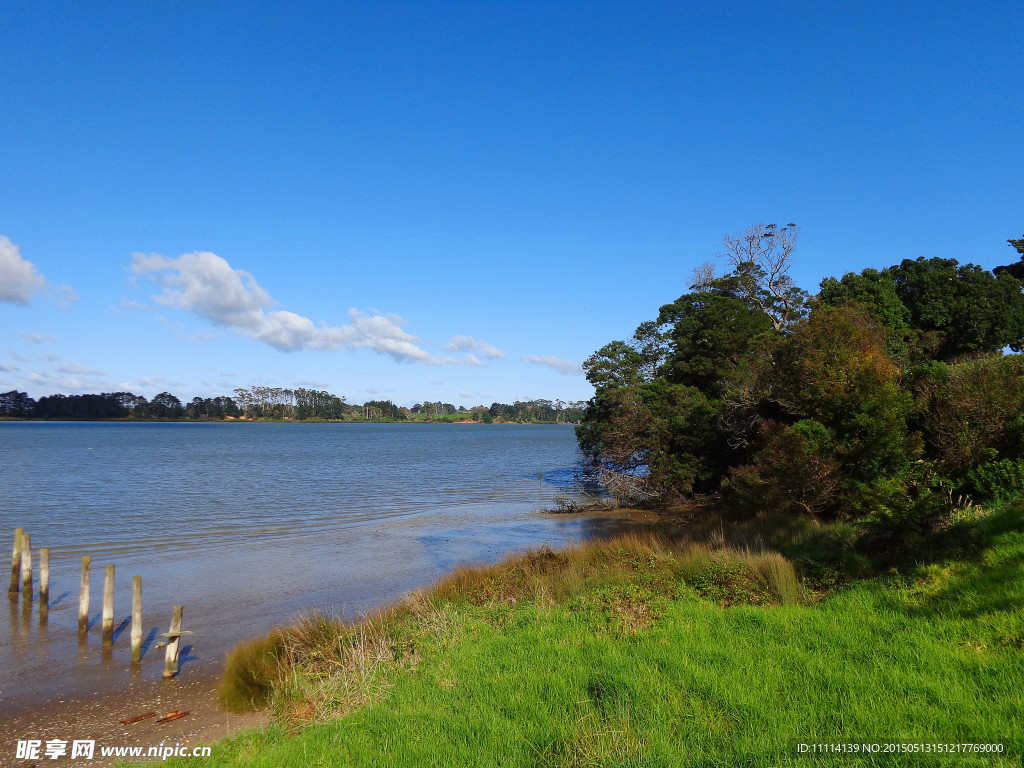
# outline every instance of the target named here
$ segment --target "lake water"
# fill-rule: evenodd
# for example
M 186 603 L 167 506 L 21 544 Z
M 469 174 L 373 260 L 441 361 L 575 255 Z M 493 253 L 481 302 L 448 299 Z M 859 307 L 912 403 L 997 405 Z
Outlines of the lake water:
M 8 620 L 0 623 L 0 711 L 17 695 L 43 699 L 111 688 L 132 677 L 159 678 L 163 653 L 155 648 L 158 632 L 166 632 L 173 604 L 185 605 L 184 628 L 195 631 L 182 660 L 182 673 L 219 663 L 232 645 L 313 608 L 352 615 L 397 598 L 464 562 L 491 562 L 512 551 L 548 543 L 553 546 L 609 532 L 618 524 L 605 518 L 535 514 L 570 489 L 579 454 L 571 426 L 212 423 L 42 423 L 0 422 L 0 534 L 11 540 L 0 551 L 9 552 L 16 526 L 29 531 L 34 555 L 43 546 L 51 549 L 50 611 L 44 625 L 36 605 L 10 604 Z M 143 576 L 145 654 L 140 668 L 129 665 L 130 578 Z M 100 650 L 99 623 L 104 565 L 115 563 L 115 643 L 109 654 Z M 77 623 L 80 558 L 92 555 L 92 626 L 86 643 L 78 643 Z

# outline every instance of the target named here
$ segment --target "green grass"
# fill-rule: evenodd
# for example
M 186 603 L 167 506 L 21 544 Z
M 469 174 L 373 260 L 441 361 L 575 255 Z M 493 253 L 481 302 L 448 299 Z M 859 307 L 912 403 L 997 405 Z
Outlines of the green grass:
M 643 537 L 590 545 L 562 553 L 541 550 L 483 570 L 461 569 L 428 591 L 353 628 L 317 617 L 273 647 L 281 656 L 272 696 L 277 725 L 217 744 L 210 760 L 167 761 L 180 766 L 601 766 L 1021 766 L 1024 734 L 1024 507 L 1005 506 L 988 517 L 956 524 L 952 537 L 974 543 L 971 551 L 834 589 L 823 598 L 797 581 L 792 566 L 778 554 L 674 545 Z M 1006 755 L 799 757 L 798 742 L 892 742 L 1001 742 Z

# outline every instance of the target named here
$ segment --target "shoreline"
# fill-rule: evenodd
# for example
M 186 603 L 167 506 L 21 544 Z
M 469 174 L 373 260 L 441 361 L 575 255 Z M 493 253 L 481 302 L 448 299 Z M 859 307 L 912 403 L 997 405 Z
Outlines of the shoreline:
M 108 680 L 97 678 L 89 691 L 80 688 L 40 696 L 25 692 L 0 698 L 0 753 L 14 757 L 17 741 L 25 739 L 61 739 L 70 742 L 75 739 L 95 739 L 97 746 L 150 747 L 165 741 L 191 747 L 215 741 L 238 731 L 269 723 L 267 713 L 239 715 L 226 713 L 217 702 L 216 690 L 224 668 L 222 656 L 183 665 L 177 679 L 166 681 L 143 675 L 129 680 L 119 677 Z M 530 513 L 562 522 L 572 519 L 588 532 L 582 539 L 606 538 L 621 534 L 635 527 L 647 527 L 653 518 L 652 513 L 635 510 L 611 510 L 570 513 L 547 511 Z M 121 725 L 120 720 L 153 711 L 159 716 L 175 710 L 190 711 L 189 716 L 158 726 L 153 718 L 131 725 Z M 482 565 L 484 561 L 473 558 L 458 562 L 412 585 L 411 589 L 428 586 L 447 575 L 458 564 Z M 380 601 L 376 607 L 394 604 L 411 590 L 405 589 Z M 73 764 L 77 761 L 46 760 L 53 765 Z M 289 625 L 299 614 L 283 617 L 282 625 Z M 257 631 L 245 639 L 263 637 L 267 631 Z M 116 761 L 103 762 L 97 759 L 93 765 L 111 765 Z M 504 552 L 510 555 L 520 549 L 514 548 Z M 151 660 L 149 664 L 160 664 L 161 659 Z
M 225 712 L 218 704 L 216 691 L 224 664 L 211 663 L 191 670 L 170 681 L 135 680 L 118 689 L 78 696 L 54 698 L 0 710 L 0 754 L 11 760 L 3 764 L 14 764 L 18 740 L 35 739 L 44 742 L 56 738 L 70 743 L 76 740 L 95 740 L 95 758 L 88 765 L 109 766 L 125 758 L 101 758 L 100 747 L 142 747 L 144 756 L 147 748 L 159 745 L 191 747 L 209 744 L 232 734 L 269 723 L 267 713 L 236 714 Z M 157 718 L 174 711 L 188 711 L 187 716 L 165 723 L 156 723 Z M 154 711 L 158 715 L 127 726 L 119 721 Z M 45 765 L 65 765 L 82 764 L 65 756 L 55 760 L 45 759 Z

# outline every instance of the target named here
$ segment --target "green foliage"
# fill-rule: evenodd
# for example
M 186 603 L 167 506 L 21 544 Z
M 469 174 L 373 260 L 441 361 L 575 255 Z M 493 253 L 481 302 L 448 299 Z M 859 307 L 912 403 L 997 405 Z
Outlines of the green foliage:
M 595 463 L 623 478 L 634 479 L 636 495 L 677 498 L 693 491 L 695 487 L 716 482 L 723 469 L 723 446 L 717 422 L 718 405 L 696 388 L 674 384 L 662 377 L 647 384 L 619 388 L 604 392 L 594 400 L 577 432 L 582 447 Z
M 917 394 L 921 425 L 925 436 L 928 457 L 934 460 L 943 473 L 953 476 L 962 476 L 974 466 L 1000 459 L 1024 458 L 1024 357 L 1013 355 L 970 360 L 953 365 L 934 364 L 914 370 L 913 385 Z
M 867 270 L 859 274 L 848 273 L 839 281 L 829 278 L 822 282 L 819 299 L 828 306 L 837 306 L 849 302 L 863 303 L 877 320 L 890 330 L 893 349 L 899 354 L 910 344 L 917 359 L 952 360 L 961 355 L 998 351 L 1007 345 L 1017 349 L 1024 343 L 1024 295 L 1021 291 L 1021 280 L 1008 268 L 996 275 L 974 264 L 961 265 L 954 259 L 920 257 L 879 271 Z
M 821 282 L 818 300 L 825 306 L 836 308 L 851 304 L 862 308 L 879 324 L 886 329 L 887 336 L 886 341 L 887 350 L 899 361 L 907 360 L 912 356 L 911 347 L 916 335 L 910 323 L 910 311 L 898 296 L 895 282 L 889 272 L 869 268 L 859 273 L 846 273 L 840 280 L 830 277 Z
M 722 286 L 725 281 L 716 281 L 717 290 L 684 295 L 672 304 L 661 307 L 657 321 L 669 346 L 670 351 L 659 373 L 672 382 L 695 387 L 706 393 L 717 393 L 730 368 L 746 355 L 759 336 L 773 329 L 771 321 L 764 313 L 729 293 Z
M 947 494 L 937 485 L 910 484 L 897 479 L 887 478 L 868 483 L 858 484 L 856 501 L 861 513 L 862 525 L 868 536 L 864 540 L 865 544 L 874 548 L 883 547 L 900 551 L 910 550 L 918 546 L 935 527 L 949 507 Z
M 978 501 L 998 501 L 1024 493 L 1024 459 L 1004 460 L 979 465 L 966 474 L 966 487 Z
M 759 225 L 726 242 L 731 272 L 715 279 L 709 267 L 698 273 L 693 291 L 662 307 L 656 319 L 640 325 L 630 340 L 605 345 L 584 366 L 597 392 L 576 434 L 599 479 L 669 503 L 701 493 L 725 491 L 737 510 L 752 514 L 770 511 L 814 517 L 868 516 L 871 530 L 909 539 L 930 528 L 935 512 L 928 478 L 941 475 L 958 484 L 977 465 L 1004 459 L 1024 459 L 1024 358 L 1001 354 L 1002 347 L 1024 345 L 1024 292 L 1014 267 L 1001 268 L 998 275 L 973 265 L 942 258 L 907 260 L 896 266 L 823 280 L 818 301 L 808 304 L 785 274 L 796 236 L 793 232 Z
M 766 422 L 761 431 L 762 447 L 750 463 L 733 468 L 724 487 L 733 503 L 751 514 L 766 510 L 817 516 L 831 509 L 840 488 L 842 477 L 837 459 L 834 435 L 823 425 L 812 419 L 804 419 L 790 427 L 776 422 Z
M 901 388 L 898 368 L 886 354 L 884 330 L 855 306 L 847 305 L 837 309 L 821 307 L 787 339 L 778 351 L 774 378 L 767 396 L 794 417 L 813 419 L 825 426 L 834 437 L 836 456 L 846 476 L 862 479 L 901 473 L 920 449 L 920 439 L 908 431 L 907 420 L 913 409 L 912 396 Z

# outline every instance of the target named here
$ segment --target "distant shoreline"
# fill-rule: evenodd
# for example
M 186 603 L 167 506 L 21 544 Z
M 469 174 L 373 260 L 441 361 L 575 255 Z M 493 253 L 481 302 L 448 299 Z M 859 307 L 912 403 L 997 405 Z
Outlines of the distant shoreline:
M 121 418 L 103 419 L 35 419 L 19 417 L 0 416 L 0 422 L 49 423 L 124 423 L 131 424 L 154 423 L 187 423 L 194 424 L 243 423 L 247 424 L 262 423 L 289 424 L 394 424 L 417 425 L 438 425 L 453 424 L 491 426 L 578 426 L 580 422 L 528 421 L 524 422 L 495 420 L 490 423 L 472 419 L 436 419 L 432 420 L 408 419 L 340 419 L 336 420 L 324 419 L 254 419 L 246 418 L 200 419 Z

